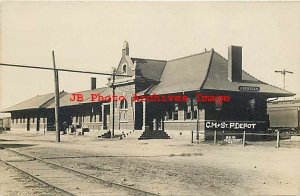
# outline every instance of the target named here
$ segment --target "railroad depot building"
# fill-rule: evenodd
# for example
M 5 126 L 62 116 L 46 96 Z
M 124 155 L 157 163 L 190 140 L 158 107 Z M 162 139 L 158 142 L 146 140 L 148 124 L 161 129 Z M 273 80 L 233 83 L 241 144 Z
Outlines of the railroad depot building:
M 242 69 L 242 48 L 237 46 L 230 46 L 228 52 L 228 60 L 213 50 L 168 61 L 150 59 L 132 58 L 129 54 L 129 46 L 126 41 L 122 50 L 122 56 L 116 70 L 117 76 L 108 78 L 108 83 L 101 88 L 96 88 L 96 80 L 92 79 L 91 90 L 76 93 L 81 97 L 65 92 L 60 93 L 61 118 L 60 124 L 74 125 L 87 131 L 99 134 L 111 130 L 113 113 L 115 118 L 115 132 L 120 133 L 127 130 L 141 130 L 145 133 L 165 132 L 171 137 L 184 137 L 191 134 L 191 130 L 198 130 L 204 135 L 214 130 L 221 131 L 263 131 L 269 128 L 269 118 L 267 112 L 267 98 L 293 96 L 294 94 L 263 82 L 257 79 Z M 30 130 L 54 130 L 54 110 L 55 104 L 54 93 L 35 97 L 29 100 L 6 109 L 1 112 L 10 112 L 12 117 L 12 130 L 19 128 Z M 97 96 L 112 96 L 115 88 L 115 96 L 127 98 L 115 101 L 113 110 L 113 101 L 106 100 L 98 101 Z M 143 136 L 151 138 L 148 133 Z M 152 98 L 144 100 L 147 96 Z M 167 101 L 161 101 L 164 97 Z

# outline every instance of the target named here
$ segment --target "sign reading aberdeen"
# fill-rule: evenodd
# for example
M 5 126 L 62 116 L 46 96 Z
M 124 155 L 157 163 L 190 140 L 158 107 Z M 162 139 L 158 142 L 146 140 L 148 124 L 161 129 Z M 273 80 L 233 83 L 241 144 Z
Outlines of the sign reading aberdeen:
M 260 87 L 248 86 L 239 86 L 239 90 L 242 91 L 256 91 L 254 92 L 260 91 Z

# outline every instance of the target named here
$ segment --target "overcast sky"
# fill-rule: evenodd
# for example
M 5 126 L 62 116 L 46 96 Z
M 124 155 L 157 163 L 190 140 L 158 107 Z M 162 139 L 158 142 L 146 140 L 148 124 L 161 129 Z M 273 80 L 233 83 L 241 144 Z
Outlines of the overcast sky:
M 0 62 L 52 67 L 52 60 L 51 51 L 55 49 L 57 65 L 60 68 L 67 68 L 105 72 L 110 72 L 112 67 L 118 65 L 124 40 L 129 41 L 130 51 L 130 56 L 136 57 L 168 60 L 202 52 L 206 49 L 214 48 L 217 52 L 227 58 L 228 45 L 243 45 L 243 69 L 259 79 L 276 86 L 283 87 L 283 77 L 279 74 L 274 74 L 274 70 L 287 69 L 295 73 L 287 76 L 286 81 L 287 90 L 300 94 L 300 2 L 274 2 L 264 3 L 260 2 L 246 3 L 233 2 L 229 3 L 217 2 L 212 3 L 196 2 L 192 3 L 174 2 L 158 2 L 152 3 L 136 2 L 1 2 Z M 0 67 L 0 109 L 5 108 L 37 95 L 54 92 L 53 72 L 47 71 Z M 60 73 L 60 90 L 71 92 L 89 89 L 92 75 L 80 74 Z M 105 86 L 108 76 L 97 76 L 97 87 Z

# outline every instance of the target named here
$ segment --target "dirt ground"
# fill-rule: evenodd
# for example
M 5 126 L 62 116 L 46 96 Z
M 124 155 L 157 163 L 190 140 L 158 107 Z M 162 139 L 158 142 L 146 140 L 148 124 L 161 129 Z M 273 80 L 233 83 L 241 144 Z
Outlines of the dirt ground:
M 77 169 L 107 180 L 163 195 L 300 195 L 300 141 L 281 141 L 281 148 L 275 148 L 275 141 L 261 142 L 252 143 L 243 148 L 240 144 L 214 145 L 205 143 L 197 144 L 191 144 L 173 139 L 167 140 L 140 140 L 127 138 L 123 140 L 100 139 L 89 136 L 62 135 L 62 143 L 55 143 L 55 135 L 51 134 L 43 135 L 37 134 L 8 132 L 0 134 L 0 147 L 9 147 L 21 152 L 44 158 L 48 161 L 61 164 L 68 167 Z M 0 179 L 0 195 L 14 195 L 9 192 L 18 193 L 23 190 L 21 195 L 41 195 L 31 187 L 17 181 L 9 171 L 2 172 L 5 177 Z M 1 172 L 6 166 L 0 165 Z

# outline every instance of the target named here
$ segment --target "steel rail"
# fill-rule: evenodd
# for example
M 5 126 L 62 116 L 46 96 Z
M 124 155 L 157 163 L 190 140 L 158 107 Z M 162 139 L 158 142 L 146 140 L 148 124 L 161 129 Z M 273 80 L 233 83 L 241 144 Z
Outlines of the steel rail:
M 1 159 L 0 158 L 0 162 L 1 162 L 15 170 L 16 170 L 21 173 L 35 181 L 48 187 L 63 193 L 66 195 L 72 196 L 76 196 L 75 195 L 67 191 L 60 188 L 58 188 L 58 187 L 48 183 L 47 182 L 40 179 L 19 168 L 9 163 L 8 162 Z
M 92 178 L 92 179 L 100 182 L 103 184 L 117 187 L 129 190 L 140 195 L 155 195 L 157 196 L 157 194 L 142 190 L 131 187 L 113 182 L 109 181 L 93 176 L 89 174 L 83 173 L 83 172 L 72 169 L 58 164 L 49 162 L 44 160 L 41 158 L 36 157 L 19 152 L 11 149 L 5 148 L 5 150 L 7 150 L 16 154 L 30 158 L 34 160 L 36 160 L 55 167 L 64 169 L 65 170 L 72 172 L 76 174 L 79 174 L 83 176 L 88 178 Z M 136 195 L 135 193 L 134 195 Z

